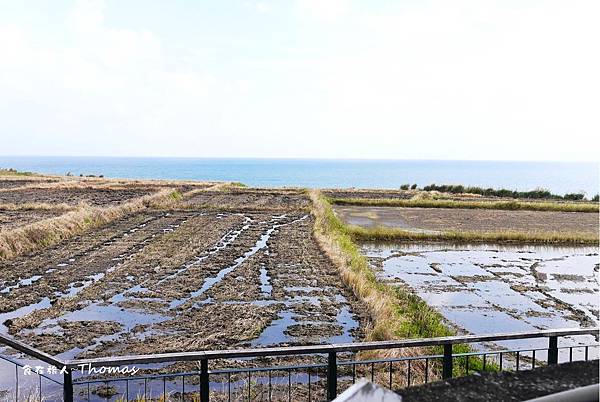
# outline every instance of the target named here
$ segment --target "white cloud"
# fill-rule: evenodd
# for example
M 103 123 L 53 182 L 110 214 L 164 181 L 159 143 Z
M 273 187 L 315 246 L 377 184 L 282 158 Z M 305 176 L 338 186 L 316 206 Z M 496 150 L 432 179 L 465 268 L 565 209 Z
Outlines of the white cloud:
M 265 2 L 260 1 L 262 2 L 257 2 L 255 5 L 255 9 L 260 13 L 266 14 L 272 11 L 272 8 L 270 4 Z
M 314 18 L 328 22 L 333 21 L 349 12 L 350 8 L 350 0 L 296 0 L 296 11 L 299 15 Z
M 596 116 L 600 106 L 600 55 L 594 51 L 600 31 L 594 17 L 600 13 L 599 2 L 526 2 L 518 6 L 482 1 L 436 2 L 380 13 L 354 10 L 348 1 L 321 1 L 299 0 L 291 11 L 309 19 L 288 32 L 274 29 L 272 37 L 254 36 L 251 28 L 232 38 L 244 46 L 234 47 L 227 40 L 232 28 L 225 24 L 222 32 L 213 27 L 210 45 L 219 50 L 216 57 L 203 45 L 188 48 L 154 30 L 110 25 L 105 18 L 106 5 L 100 1 L 78 1 L 64 21 L 66 40 L 48 43 L 39 40 L 39 32 L 23 24 L 0 24 L 0 135 L 9 137 L 0 154 L 60 154 L 222 156 L 522 159 L 597 159 L 600 127 Z M 268 11 L 259 21 L 266 33 L 284 16 L 267 2 L 247 3 L 246 12 Z

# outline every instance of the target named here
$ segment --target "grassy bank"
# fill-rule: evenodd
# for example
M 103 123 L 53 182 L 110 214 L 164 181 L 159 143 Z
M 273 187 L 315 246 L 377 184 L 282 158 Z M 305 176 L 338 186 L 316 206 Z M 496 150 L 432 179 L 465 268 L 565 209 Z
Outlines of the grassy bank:
M 346 232 L 353 240 L 364 241 L 438 241 L 461 242 L 507 242 L 530 243 L 555 244 L 567 244 L 598 245 L 599 241 L 598 236 L 584 233 L 546 232 L 530 232 L 508 231 L 485 232 L 469 231 L 447 231 L 436 233 L 431 233 L 413 232 L 400 229 L 383 227 L 371 228 L 366 228 L 350 225 L 346 227 Z
M 60 216 L 33 223 L 16 229 L 0 232 L 0 261 L 40 249 L 54 244 L 83 232 L 103 225 L 132 213 L 138 212 L 150 207 L 166 207 L 178 201 L 181 197 L 179 193 L 170 189 L 164 189 L 154 194 L 141 197 L 132 201 L 115 206 L 106 208 L 84 206 Z
M 433 199 L 373 199 L 351 198 L 336 198 L 328 200 L 332 203 L 339 205 L 362 206 L 411 207 L 426 208 L 449 208 L 472 209 L 513 210 L 544 211 L 550 211 L 596 213 L 600 212 L 600 206 L 598 203 L 552 202 L 540 202 L 511 200 L 509 201 L 487 201 L 455 200 Z
M 393 287 L 378 281 L 366 258 L 362 254 L 353 240 L 354 236 L 352 229 L 347 226 L 335 215 L 330 203 L 318 190 L 311 190 L 309 194 L 313 204 L 312 213 L 315 219 L 314 235 L 322 249 L 338 268 L 343 281 L 367 307 L 371 315 L 372 324 L 367 333 L 367 340 L 382 340 L 449 336 L 455 333 L 445 325 L 442 316 L 411 291 L 400 287 Z M 458 344 L 455 348 L 456 353 L 468 352 L 470 347 Z M 392 353 L 413 353 L 426 351 L 406 350 Z M 475 359 L 471 363 L 477 365 Z

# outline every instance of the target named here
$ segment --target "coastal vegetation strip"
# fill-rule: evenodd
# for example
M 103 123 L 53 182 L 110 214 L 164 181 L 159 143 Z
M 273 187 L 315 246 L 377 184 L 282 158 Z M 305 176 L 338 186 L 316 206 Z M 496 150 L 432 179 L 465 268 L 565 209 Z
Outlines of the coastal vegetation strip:
M 15 169 L 11 168 L 0 168 L 0 176 L 29 176 L 38 175 L 31 172 L 23 171 L 19 171 Z
M 549 190 L 542 188 L 537 188 L 533 190 L 525 191 L 510 190 L 503 188 L 499 189 L 489 188 L 485 188 L 474 186 L 452 185 L 445 184 L 441 185 L 431 184 L 423 187 L 422 191 L 436 191 L 444 193 L 459 194 L 473 194 L 482 196 L 527 199 L 567 200 L 576 201 L 585 199 L 585 193 L 568 193 L 563 195 L 553 194 Z M 416 184 L 411 185 L 405 184 L 399 188 L 406 190 L 418 188 Z M 592 201 L 598 201 L 598 194 L 592 198 Z
M 371 315 L 372 323 L 366 334 L 366 338 L 373 341 L 382 340 L 446 336 L 455 335 L 454 331 L 445 325 L 442 315 L 428 305 L 408 288 L 394 286 L 378 281 L 365 256 L 361 254 L 359 247 L 353 242 L 356 238 L 353 228 L 346 225 L 337 217 L 327 198 L 319 190 L 310 190 L 309 195 L 313 205 L 312 211 L 315 221 L 314 234 L 323 251 L 338 267 L 342 280 L 367 307 Z M 454 350 L 458 353 L 471 351 L 467 345 L 457 345 Z M 394 351 L 394 353 L 403 353 L 403 351 Z M 473 360 L 474 365 L 479 364 Z
M 547 211 L 572 212 L 597 213 L 600 211 L 600 204 L 589 202 L 570 202 L 526 201 L 513 200 L 493 201 L 481 201 L 442 199 L 425 199 L 421 198 L 403 199 L 397 199 L 387 198 L 383 199 L 365 198 L 330 198 L 328 202 L 338 205 L 361 206 L 400 207 L 435 208 L 479 209 L 510 210 Z

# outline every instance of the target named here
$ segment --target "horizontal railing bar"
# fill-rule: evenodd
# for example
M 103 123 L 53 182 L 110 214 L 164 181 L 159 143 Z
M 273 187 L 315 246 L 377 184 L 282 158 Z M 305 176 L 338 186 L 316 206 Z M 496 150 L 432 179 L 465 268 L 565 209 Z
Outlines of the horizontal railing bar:
M 76 379 L 73 381 L 73 385 L 82 385 L 98 383 L 106 383 L 113 382 L 130 381 L 153 380 L 165 378 L 171 378 L 175 379 L 183 377 L 195 376 L 199 376 L 201 372 L 198 371 L 194 372 L 173 373 L 159 374 L 151 374 L 143 376 L 119 377 L 100 379 L 94 379 L 90 380 L 82 379 Z
M 66 362 L 58 359 L 42 351 L 28 345 L 20 341 L 8 336 L 0 334 L 0 343 L 8 346 L 31 357 L 33 357 L 39 360 L 52 365 L 60 369 L 66 366 Z
M 150 374 L 145 376 L 125 377 L 121 377 L 101 379 L 85 380 L 87 379 L 77 379 L 73 381 L 73 384 L 79 386 L 87 384 L 127 381 L 153 380 L 165 378 L 174 378 L 194 376 L 200 376 L 199 370 L 194 372 L 173 373 L 155 374 Z M 237 368 L 210 370 L 208 371 L 209 375 L 231 374 L 238 373 L 258 372 L 299 370 L 318 369 L 326 368 L 328 364 L 315 364 L 311 365 L 279 366 L 248 368 Z
M 558 336 L 593 335 L 598 336 L 599 328 L 570 328 L 566 329 L 555 329 L 536 331 L 486 335 L 472 335 L 417 339 L 409 339 L 388 341 L 337 344 L 264 348 L 254 349 L 220 350 L 171 353 L 128 356 L 120 356 L 101 358 L 68 360 L 64 363 L 70 368 L 76 368 L 80 365 L 87 364 L 98 366 L 115 366 L 131 364 L 145 364 L 181 361 L 190 361 L 238 358 L 299 355 L 314 354 L 324 354 L 332 352 L 353 352 L 369 350 L 417 347 L 435 346 L 493 341 L 512 340 Z
M 376 359 L 363 360 L 343 361 L 338 361 L 338 366 L 351 365 L 356 365 L 376 363 L 380 363 L 399 362 L 411 360 L 412 361 L 417 360 L 432 359 L 443 358 L 443 355 L 423 355 L 421 356 L 411 356 L 394 358 Z M 456 354 L 452 356 L 457 356 Z
M 222 374 L 242 372 L 258 372 L 277 371 L 296 370 L 311 369 L 326 368 L 328 364 L 314 364 L 310 365 L 305 365 L 283 366 L 260 367 L 252 368 L 241 368 L 221 369 L 208 372 L 211 374 Z
M 542 338 L 554 336 L 565 336 L 584 335 L 588 334 L 595 335 L 599 334 L 599 328 L 575 328 L 552 330 L 548 330 L 485 335 L 472 335 L 431 338 L 412 339 L 393 341 L 370 342 L 342 344 L 333 345 L 337 352 L 348 351 L 352 351 L 373 350 L 387 348 L 422 347 L 427 346 L 439 346 L 451 344 L 458 344 L 510 340 L 514 340 L 534 338 Z

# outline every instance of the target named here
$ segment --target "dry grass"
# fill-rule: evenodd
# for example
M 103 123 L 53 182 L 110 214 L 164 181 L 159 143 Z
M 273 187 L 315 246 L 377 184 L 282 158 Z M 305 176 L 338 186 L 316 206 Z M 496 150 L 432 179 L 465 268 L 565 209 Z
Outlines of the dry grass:
M 90 229 L 98 227 L 125 216 L 152 207 L 162 207 L 178 201 L 180 194 L 170 189 L 164 189 L 154 194 L 145 196 L 123 204 L 106 208 L 85 206 L 56 217 L 33 223 L 29 225 L 0 233 L 0 260 L 10 258 L 40 249 L 54 244 Z
M 508 230 L 504 231 L 483 232 L 475 231 L 449 231 L 430 233 L 416 232 L 387 227 L 365 228 L 349 224 L 346 228 L 347 232 L 352 239 L 362 241 L 440 241 L 463 242 L 516 242 L 520 243 L 573 244 L 598 245 L 599 239 L 597 235 L 575 232 L 570 233 L 566 232 L 550 232 L 534 231 L 530 232 L 512 231 Z
M 422 198 L 417 196 L 410 199 L 377 199 L 355 198 L 339 198 L 331 199 L 331 202 L 338 205 L 403 207 L 434 208 L 486 209 L 507 210 L 551 211 L 572 212 L 597 213 L 600 211 L 600 206 L 598 203 L 586 202 L 543 202 L 521 201 L 514 200 L 506 201 L 481 201 Z
M 137 187 L 172 187 L 189 185 L 190 186 L 203 186 L 230 185 L 230 183 L 224 183 L 182 180 L 149 180 L 127 179 L 97 178 L 61 176 L 26 176 L 24 177 L 18 176 L 19 181 L 28 181 L 28 183 L 18 187 L 0 189 L 0 192 L 5 191 L 28 189 L 66 189 L 70 188 L 110 190 L 126 190 Z M 15 180 L 15 178 L 6 178 L 0 177 L 0 181 L 5 180 Z M 57 178 L 57 181 L 42 181 L 49 178 Z
M 335 215 L 330 205 L 318 190 L 311 190 L 309 194 L 313 204 L 312 213 L 315 219 L 314 235 L 322 249 L 338 268 L 343 281 L 369 309 L 373 323 L 367 335 L 368 340 L 384 340 L 415 337 L 446 335 L 451 334 L 441 323 L 441 316 L 412 293 L 396 288 L 391 287 L 378 281 L 375 276 L 367 261 L 346 231 L 346 227 Z M 422 326 L 414 324 L 428 322 Z
M 371 315 L 372 324 L 366 331 L 367 339 L 372 341 L 411 338 L 423 338 L 449 336 L 456 334 L 445 323 L 443 317 L 409 289 L 401 287 L 393 287 L 377 280 L 375 274 L 353 240 L 352 231 L 335 214 L 327 199 L 317 190 L 310 190 L 309 195 L 313 205 L 312 213 L 315 219 L 314 235 L 322 250 L 338 268 L 342 280 L 367 307 Z M 409 348 L 401 350 L 389 350 L 361 353 L 362 358 L 383 357 L 406 357 L 440 352 L 439 348 Z M 424 366 L 415 360 L 413 377 L 417 382 L 424 377 Z M 465 353 L 471 351 L 469 345 L 454 345 L 454 353 Z M 470 370 L 481 368 L 482 362 L 473 357 Z M 464 374 L 465 368 L 459 361 L 455 368 L 456 375 Z M 429 367 L 434 372 L 439 368 Z
M 29 202 L 27 203 L 22 203 L 18 204 L 12 203 L 0 204 L 0 210 L 7 211 L 18 211 L 31 210 L 54 211 L 60 211 L 64 212 L 71 211 L 84 206 L 75 206 L 64 203 L 55 204 L 45 203 L 37 203 Z

